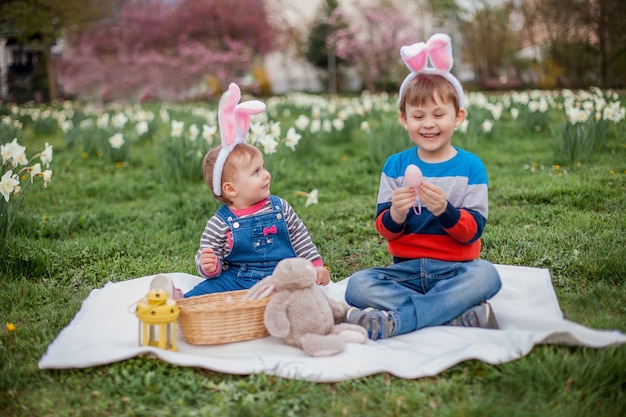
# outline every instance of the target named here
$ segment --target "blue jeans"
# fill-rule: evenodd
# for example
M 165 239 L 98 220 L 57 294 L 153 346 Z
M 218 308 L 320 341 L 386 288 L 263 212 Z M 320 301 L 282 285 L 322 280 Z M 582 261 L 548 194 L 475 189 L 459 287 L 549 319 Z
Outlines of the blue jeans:
M 447 323 L 469 308 L 494 296 L 502 286 L 498 272 L 490 262 L 483 260 L 460 262 L 443 261 L 423 258 L 397 263 L 389 266 L 372 268 L 357 272 L 350 277 L 347 286 L 345 297 L 347 303 L 358 308 L 372 307 L 390 312 L 394 322 L 393 336 L 410 332 L 424 327 L 441 325 Z
M 206 279 L 201 282 L 184 294 L 184 298 L 220 292 L 250 289 L 255 284 L 264 278 L 272 274 L 274 267 L 268 268 L 251 268 L 247 266 L 241 266 L 239 267 L 226 267 L 218 277 Z

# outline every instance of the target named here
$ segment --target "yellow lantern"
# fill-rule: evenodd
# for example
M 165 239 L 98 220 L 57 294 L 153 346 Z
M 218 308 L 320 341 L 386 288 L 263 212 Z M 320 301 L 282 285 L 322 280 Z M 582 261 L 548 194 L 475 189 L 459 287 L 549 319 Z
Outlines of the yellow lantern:
M 162 290 L 152 290 L 137 304 L 136 315 L 139 320 L 139 346 L 152 346 L 167 350 L 176 351 L 176 321 L 180 312 L 178 305 L 174 300 L 170 299 L 166 291 Z

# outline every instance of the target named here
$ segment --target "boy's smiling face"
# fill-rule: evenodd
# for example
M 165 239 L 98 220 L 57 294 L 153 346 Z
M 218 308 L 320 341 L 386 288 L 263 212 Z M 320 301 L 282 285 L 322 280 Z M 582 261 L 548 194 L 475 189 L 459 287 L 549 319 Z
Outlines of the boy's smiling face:
M 417 106 L 406 104 L 404 112 L 400 114 L 400 121 L 413 143 L 419 147 L 418 152 L 421 159 L 427 162 L 440 162 L 450 159 L 456 152 L 450 143 L 456 127 L 460 126 L 465 119 L 465 110 L 461 109 L 457 112 L 453 104 L 443 102 L 436 94 L 434 99 Z

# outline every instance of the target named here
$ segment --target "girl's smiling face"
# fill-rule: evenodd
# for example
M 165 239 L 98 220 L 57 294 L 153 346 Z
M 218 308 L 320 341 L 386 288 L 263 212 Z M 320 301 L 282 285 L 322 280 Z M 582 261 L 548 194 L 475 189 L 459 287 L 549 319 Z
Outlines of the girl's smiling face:
M 414 144 L 418 146 L 418 154 L 422 160 L 429 162 L 440 162 L 450 159 L 456 152 L 451 143 L 455 128 L 461 125 L 465 118 L 465 110 L 461 109 L 457 112 L 453 103 L 445 103 L 436 94 L 433 100 L 429 100 L 419 105 L 405 105 L 405 111 L 400 114 L 400 121 Z

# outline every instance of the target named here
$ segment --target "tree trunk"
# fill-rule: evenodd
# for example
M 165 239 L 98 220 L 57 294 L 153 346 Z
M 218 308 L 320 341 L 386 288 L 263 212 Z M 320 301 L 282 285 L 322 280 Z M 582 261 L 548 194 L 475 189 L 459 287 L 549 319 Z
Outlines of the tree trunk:
M 50 46 L 46 46 L 44 52 L 44 58 L 46 62 L 46 69 L 48 82 L 49 92 L 49 101 L 53 101 L 58 98 L 57 83 L 57 79 L 56 64 L 55 59 Z

